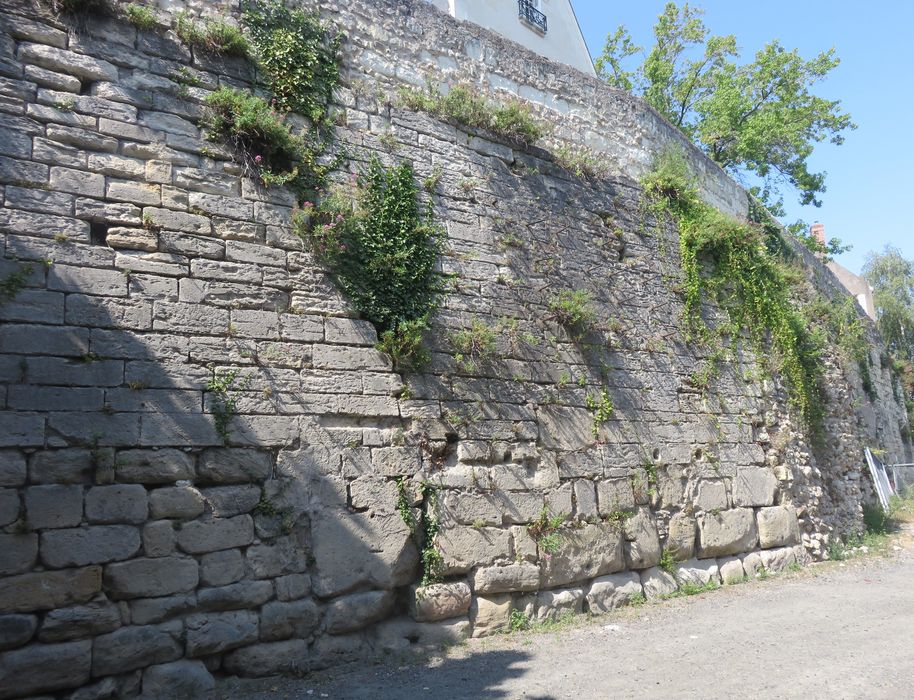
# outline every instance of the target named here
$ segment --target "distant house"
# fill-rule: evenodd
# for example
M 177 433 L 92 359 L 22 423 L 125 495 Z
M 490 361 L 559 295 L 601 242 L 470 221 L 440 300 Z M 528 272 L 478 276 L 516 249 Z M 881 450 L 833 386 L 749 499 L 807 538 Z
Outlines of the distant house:
M 876 314 L 872 286 L 862 277 L 855 274 L 832 260 L 827 263 L 828 267 L 835 275 L 848 292 L 855 296 L 861 308 L 872 320 L 876 322 Z M 824 245 L 826 244 L 825 227 L 822 223 L 815 223 L 810 228 L 810 232 Z
M 428 0 L 434 5 L 457 19 L 471 22 L 487 28 L 552 60 L 569 65 L 591 76 L 595 76 L 594 66 L 570 0 Z

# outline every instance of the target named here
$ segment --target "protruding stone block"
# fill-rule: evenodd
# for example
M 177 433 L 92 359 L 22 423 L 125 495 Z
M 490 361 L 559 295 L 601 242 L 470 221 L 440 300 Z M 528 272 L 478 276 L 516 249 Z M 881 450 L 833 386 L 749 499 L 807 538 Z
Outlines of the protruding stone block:
M 692 558 L 695 549 L 696 529 L 695 519 L 691 516 L 682 513 L 678 513 L 669 520 L 666 548 L 676 560 L 686 560 Z
M 541 562 L 541 583 L 544 588 L 556 587 L 561 585 L 585 580 L 622 570 L 625 566 L 623 551 L 622 535 L 618 528 L 611 524 L 595 524 L 577 528 L 563 528 L 560 532 L 561 540 L 558 551 L 546 558 L 544 552 L 540 552 Z
M 799 527 L 795 509 L 791 506 L 777 506 L 773 507 L 760 508 L 757 513 L 757 518 L 760 546 L 764 549 L 794 545 L 798 544 L 800 540 Z
M 554 621 L 571 614 L 580 614 L 583 608 L 584 588 L 567 588 L 539 592 L 536 597 L 536 617 L 539 622 Z
M 656 598 L 674 593 L 678 590 L 678 586 L 674 576 L 662 570 L 658 567 L 654 567 L 640 572 L 641 581 L 645 597 L 649 599 Z
M 363 593 L 359 593 L 336 599 L 326 608 L 324 616 L 324 626 L 330 634 L 343 634 L 361 629 L 384 617 L 390 612 L 395 599 L 392 591 L 370 591 Z
M 92 659 L 92 671 L 94 676 L 102 676 L 123 673 L 148 666 L 178 659 L 182 656 L 182 645 L 174 638 L 180 634 L 181 627 L 180 623 L 170 623 L 165 626 L 135 626 L 122 628 L 114 632 L 96 637 L 93 642 Z
M 194 461 L 191 455 L 180 450 L 174 449 L 144 450 L 124 450 L 118 454 L 115 467 L 117 481 L 123 483 L 156 484 L 167 484 L 182 480 L 192 479 L 194 475 Z
M 165 557 L 161 558 L 143 558 L 107 565 L 105 572 L 106 589 L 114 599 L 157 597 L 170 595 L 177 593 L 191 591 L 196 587 L 199 579 L 197 562 L 192 558 Z
M 534 564 L 526 563 L 505 565 L 484 568 L 477 570 L 473 578 L 473 590 L 478 594 L 489 594 L 507 592 L 515 592 L 534 591 L 540 588 L 540 568 Z
M 758 538 L 754 513 L 751 509 L 732 509 L 718 514 L 705 513 L 699 520 L 699 534 L 700 546 L 699 557 L 706 558 L 735 554 L 755 548 Z
M 259 618 L 255 612 L 245 611 L 236 611 L 232 612 L 212 613 L 193 615 L 186 619 L 187 647 L 187 656 L 198 657 L 222 652 L 256 642 L 259 634 Z
M 149 667 L 144 670 L 142 680 L 143 697 L 161 700 L 198 700 L 211 697 L 215 689 L 215 680 L 204 664 L 199 661 L 183 660 Z
M 716 559 L 691 559 L 691 560 L 683 562 L 677 566 L 675 577 L 680 584 L 687 583 L 702 586 L 712 583 L 720 583 L 720 574 L 718 565 Z
M 641 507 L 633 516 L 625 520 L 624 526 L 625 542 L 625 556 L 627 567 L 636 570 L 649 568 L 658 564 L 661 556 L 661 550 L 657 528 L 649 509 Z
M 0 660 L 0 698 L 13 698 L 34 695 L 77 687 L 89 682 L 92 643 L 89 639 L 84 641 L 47 645 L 38 644 L 11 651 L 5 652 Z
M 718 561 L 722 582 L 726 585 L 731 585 L 741 583 L 745 580 L 746 576 L 741 559 L 734 556 L 720 559 Z
M 307 638 L 316 628 L 320 619 L 320 612 L 314 601 L 310 599 L 304 599 L 291 602 L 273 602 L 265 604 L 261 610 L 260 637 L 262 641 L 273 641 L 287 639 L 292 637 L 301 638 Z
M 628 604 L 633 597 L 643 594 L 643 589 L 640 576 L 637 572 L 625 572 L 596 578 L 591 584 L 585 596 L 588 610 L 593 613 L 605 613 Z
M 410 614 L 417 622 L 432 622 L 466 615 L 470 607 L 472 597 L 469 586 L 464 582 L 434 584 L 411 588 Z M 538 569 L 534 567 L 536 571 L 538 576 Z
M 479 596 L 475 597 L 470 609 L 470 619 L 473 627 L 472 636 L 477 637 L 489 636 L 510 629 L 510 620 L 512 605 L 512 598 L 510 594 L 501 594 L 492 596 Z
M 121 626 L 121 617 L 117 606 L 107 601 L 89 603 L 84 605 L 62 608 L 50 611 L 45 617 L 39 633 L 39 639 L 43 642 L 59 642 L 102 634 L 114 631 Z
M 735 506 L 751 507 L 756 506 L 768 506 L 773 505 L 777 491 L 778 483 L 772 471 L 766 468 L 745 467 L 737 470 L 736 476 L 733 480 L 733 501 Z

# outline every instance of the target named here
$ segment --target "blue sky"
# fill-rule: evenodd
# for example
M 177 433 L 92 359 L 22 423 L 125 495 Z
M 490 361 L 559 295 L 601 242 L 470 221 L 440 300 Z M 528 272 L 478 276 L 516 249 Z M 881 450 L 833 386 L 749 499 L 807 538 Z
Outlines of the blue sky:
M 854 249 L 838 257 L 838 262 L 858 273 L 869 251 L 880 251 L 888 244 L 901 249 L 906 258 L 914 260 L 914 225 L 909 207 L 914 201 L 914 0 L 876 0 L 866 3 L 843 0 L 773 0 L 750 2 L 735 0 L 708 0 L 691 3 L 705 9 L 704 21 L 714 34 L 735 34 L 744 58 L 749 58 L 768 41 L 778 38 L 787 49 L 797 48 L 805 59 L 834 46 L 843 63 L 815 91 L 824 98 L 839 99 L 858 125 L 841 147 L 822 142 L 810 160 L 812 170 L 828 172 L 822 208 L 800 207 L 794 194 L 785 192 L 789 222 L 799 218 L 824 223 L 828 237 L 837 236 Z M 665 0 L 638 0 L 634 2 L 608 2 L 604 0 L 572 0 L 591 53 L 600 55 L 606 35 L 620 24 L 626 25 L 639 46 L 650 46 L 654 21 L 665 5 Z

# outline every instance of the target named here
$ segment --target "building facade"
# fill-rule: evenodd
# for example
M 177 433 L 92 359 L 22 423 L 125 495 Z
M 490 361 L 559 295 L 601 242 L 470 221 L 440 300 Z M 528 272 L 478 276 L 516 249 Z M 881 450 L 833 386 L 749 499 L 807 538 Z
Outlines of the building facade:
M 487 28 L 552 60 L 569 65 L 591 76 L 595 76 L 594 66 L 570 0 L 429 0 L 432 4 L 459 20 L 468 21 Z
M 876 314 L 872 286 L 861 276 L 857 275 L 833 260 L 826 262 L 828 268 L 833 272 L 848 292 L 854 295 L 863 311 L 874 321 L 876 321 Z M 824 246 L 827 242 L 824 224 L 816 223 L 811 226 L 810 231 Z

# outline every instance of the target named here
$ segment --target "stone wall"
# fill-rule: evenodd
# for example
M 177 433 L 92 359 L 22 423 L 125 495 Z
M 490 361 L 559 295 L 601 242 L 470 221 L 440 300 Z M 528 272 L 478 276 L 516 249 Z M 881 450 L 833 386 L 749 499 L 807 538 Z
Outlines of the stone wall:
M 852 367 L 829 355 L 829 447 L 814 455 L 776 380 L 761 373 L 748 348 L 726 363 L 711 392 L 696 388 L 692 378 L 707 359 L 682 336 L 676 232 L 644 217 L 636 180 L 657 148 L 682 137 L 641 102 L 446 16 L 421 1 L 322 2 L 321 9 L 346 32 L 337 144 L 346 144 L 352 173 L 374 152 L 386 162 L 409 158 L 421 178 L 442 172 L 433 207 L 448 236 L 442 270 L 454 277 L 428 339 L 435 357 L 428 373 L 402 377 L 375 348 L 375 330 L 356 317 L 288 225 L 293 199 L 287 192 L 258 188 L 220 147 L 204 140 L 198 126 L 204 96 L 218 85 L 249 86 L 253 76 L 247 62 L 192 53 L 170 32 L 142 32 L 114 18 L 66 26 L 38 5 L 9 0 L 0 24 L 0 277 L 28 271 L 27 286 L 0 309 L 0 699 L 58 693 L 62 697 L 206 697 L 215 672 L 250 675 L 301 672 L 372 653 L 411 650 L 506 629 L 512 608 L 542 620 L 569 611 L 604 611 L 639 593 L 650 597 L 674 590 L 677 580 L 657 567 L 664 546 L 677 556 L 680 581 L 732 580 L 821 554 L 832 532 L 857 526 L 869 488 L 861 469 L 861 444 L 879 445 L 902 461 L 901 408 L 874 348 L 872 372 L 879 400 L 868 400 Z M 533 99 L 558 138 L 605 149 L 616 174 L 601 182 L 576 179 L 556 165 L 545 150 L 525 149 L 390 105 L 388 97 L 400 83 L 421 84 L 427 77 L 464 81 Z M 421 482 L 435 487 L 445 582 L 417 591 L 419 553 L 398 508 L 400 479 L 411 495 Z M 548 299 L 563 289 L 590 293 L 598 324 L 583 340 L 569 336 L 548 311 Z M 476 321 L 497 331 L 497 352 L 471 368 L 457 360 L 452 335 Z M 690 152 L 710 199 L 735 215 L 746 211 L 740 190 L 697 151 Z M 544 509 L 567 518 L 555 552 L 544 552 L 527 530 Z M 224 440 L 215 421 L 225 398 L 209 382 L 234 375 L 225 389 L 235 404 Z M 616 409 L 601 425 L 587 405 L 605 389 Z M 839 293 L 831 274 L 810 256 L 809 273 L 823 290 Z M 182 70 L 199 86 L 180 85 Z

